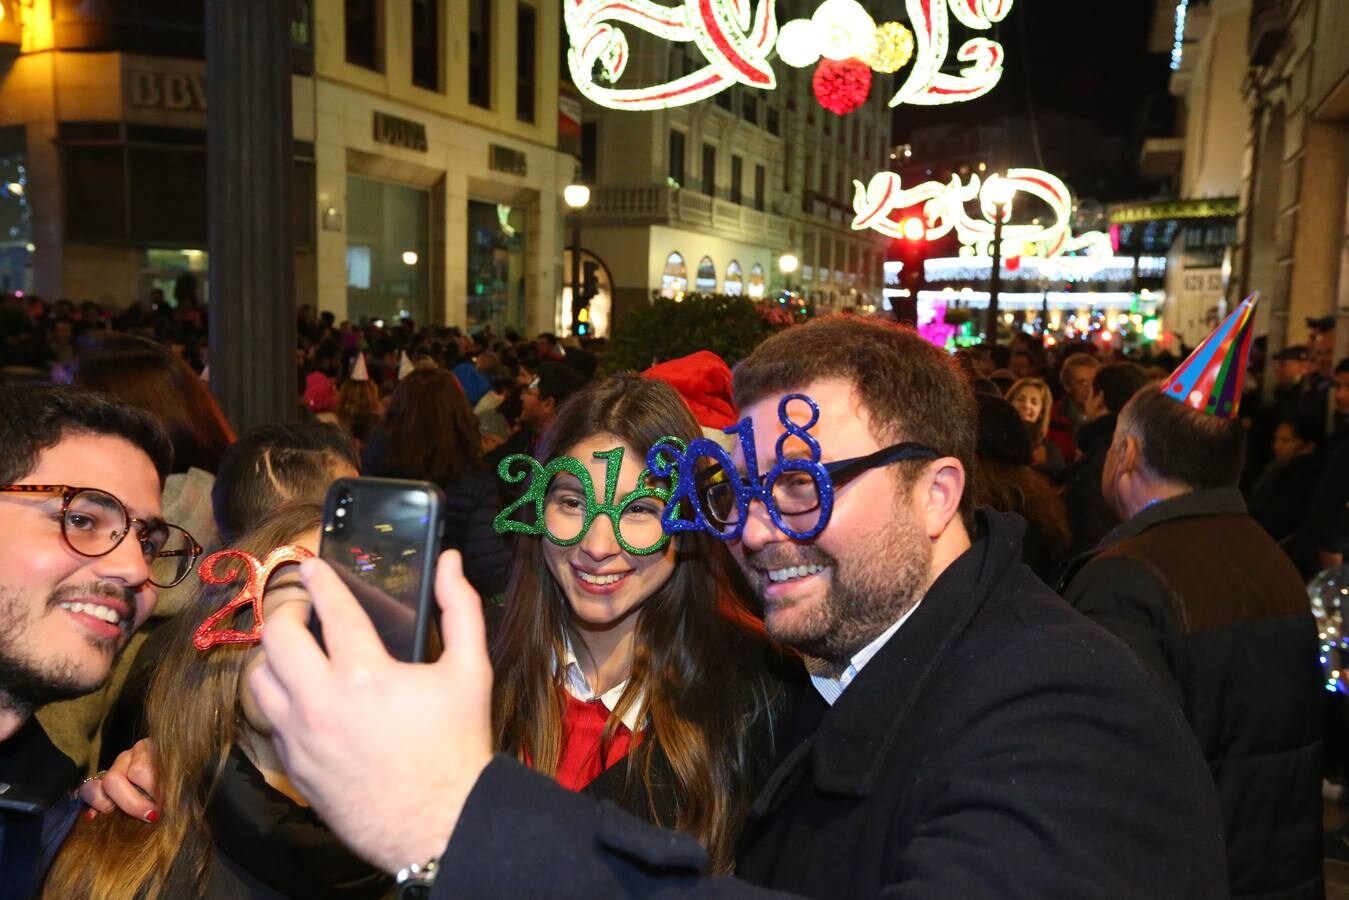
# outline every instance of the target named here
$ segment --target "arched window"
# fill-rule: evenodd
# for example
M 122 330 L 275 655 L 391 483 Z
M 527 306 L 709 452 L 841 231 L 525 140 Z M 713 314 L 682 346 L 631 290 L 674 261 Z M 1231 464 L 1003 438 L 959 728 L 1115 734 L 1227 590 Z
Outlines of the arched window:
M 763 297 L 765 293 L 765 288 L 764 269 L 762 265 L 756 263 L 751 266 L 747 293 L 749 297 L 757 299 Z
M 715 292 L 717 285 L 717 277 L 715 265 L 710 257 L 704 256 L 700 261 L 698 265 L 695 282 L 696 289 L 701 292 Z
M 738 261 L 732 260 L 727 268 L 724 283 L 724 293 L 729 296 L 740 296 L 743 292 L 742 269 Z
M 688 285 L 687 272 L 683 257 L 677 252 L 671 252 L 667 258 L 662 278 L 661 295 L 665 297 L 674 297 L 687 291 Z

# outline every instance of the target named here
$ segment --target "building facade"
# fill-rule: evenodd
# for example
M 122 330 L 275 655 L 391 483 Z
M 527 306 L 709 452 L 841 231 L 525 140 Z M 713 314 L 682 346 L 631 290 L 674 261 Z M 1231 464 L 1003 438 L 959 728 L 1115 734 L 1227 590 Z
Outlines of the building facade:
M 332 311 L 340 319 L 414 317 L 417 321 L 538 331 L 553 325 L 561 281 L 560 189 L 574 177 L 575 158 L 558 150 L 559 6 L 539 0 L 294 0 L 293 131 L 295 142 L 296 302 Z M 194 274 L 204 295 L 207 274 L 204 41 L 202 4 L 164 0 L 77 5 L 40 0 L 0 0 L 0 258 L 0 288 L 125 306 L 160 289 L 171 298 L 182 274 Z
M 582 215 L 582 253 L 601 264 L 601 295 L 620 322 L 623 309 L 650 301 L 654 294 L 673 296 L 694 291 L 760 297 L 789 288 L 822 310 L 880 307 L 886 242 L 878 234 L 851 230 L 853 179 L 865 182 L 889 164 L 891 76 L 875 75 L 867 102 L 844 117 L 823 110 L 811 92 L 811 69 L 794 69 L 778 61 L 773 66 L 779 85 L 771 92 L 737 86 L 690 106 L 647 112 L 618 111 L 583 102 L 582 177 L 595 188 Z M 629 36 L 632 54 L 623 80 L 654 85 L 693 71 L 704 63 L 691 45 L 654 40 L 633 29 Z M 807 6 L 782 2 L 779 20 L 787 20 Z M 779 269 L 783 255 L 795 257 L 800 267 L 788 274 Z M 559 328 L 569 327 L 569 310 L 558 322 Z
M 1244 134 L 1241 209 L 1229 300 L 1252 290 L 1260 290 L 1267 310 L 1270 350 L 1307 342 L 1306 318 L 1337 317 L 1335 360 L 1349 355 L 1349 6 L 1338 0 L 1252 0 L 1245 45 L 1247 68 L 1243 89 L 1247 122 Z

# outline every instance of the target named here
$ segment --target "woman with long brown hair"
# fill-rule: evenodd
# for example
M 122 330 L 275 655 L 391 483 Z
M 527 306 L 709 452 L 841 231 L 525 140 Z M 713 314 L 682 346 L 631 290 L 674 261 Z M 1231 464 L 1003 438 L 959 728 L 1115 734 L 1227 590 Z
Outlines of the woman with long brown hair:
M 500 598 L 510 564 L 509 548 L 491 525 L 500 508 L 499 490 L 495 476 L 483 463 L 477 420 L 455 376 L 445 369 L 417 369 L 400 381 L 389 399 L 382 420 L 372 436 L 361 461 L 364 475 L 423 480 L 438 484 L 445 493 L 443 548 L 462 552 L 466 577 L 485 600 Z
M 246 674 L 263 661 L 259 644 L 222 643 L 199 651 L 192 640 L 199 625 L 241 590 L 241 579 L 221 586 L 203 586 L 187 609 L 168 626 L 173 633 L 154 675 L 146 705 L 146 724 L 155 749 L 157 802 L 162 812 L 155 825 L 118 813 L 81 821 L 63 846 L 44 885 L 44 898 L 98 897 L 102 900 L 143 900 L 186 897 L 377 898 L 390 891 L 391 880 L 350 854 L 315 816 L 287 777 L 269 736 L 270 727 L 245 687 Z M 317 505 L 301 504 L 282 508 L 239 542 L 238 548 L 261 560 L 278 547 L 295 544 L 316 552 L 321 511 Z M 278 568 L 266 585 L 264 620 L 293 617 L 307 622 L 310 604 L 293 565 Z M 246 605 L 226 625 L 247 633 L 255 623 Z
M 1052 478 L 1056 478 L 1064 470 L 1066 463 L 1057 445 L 1048 439 L 1052 417 L 1053 397 L 1048 385 L 1042 378 L 1028 377 L 1017 380 L 1007 391 L 1006 399 L 1017 412 L 1023 422 L 1031 442 L 1032 465 L 1035 469 Z
M 668 434 L 688 442 L 700 436 L 699 426 L 673 389 L 662 383 L 621 374 L 587 386 L 561 406 L 539 442 L 534 479 L 556 472 L 547 484 L 528 483 L 523 504 L 536 497 L 544 521 L 509 528 L 522 534 L 501 620 L 493 635 L 494 725 L 498 746 L 567 786 L 613 801 L 648 820 L 689 831 L 704 844 L 719 872 L 731 869 L 734 843 L 751 802 L 775 760 L 774 730 L 799 664 L 778 655 L 750 613 L 737 571 L 721 543 L 699 533 L 664 537 L 660 526 L 665 490 L 646 473 L 645 452 Z M 518 472 L 519 457 L 503 461 L 503 473 Z

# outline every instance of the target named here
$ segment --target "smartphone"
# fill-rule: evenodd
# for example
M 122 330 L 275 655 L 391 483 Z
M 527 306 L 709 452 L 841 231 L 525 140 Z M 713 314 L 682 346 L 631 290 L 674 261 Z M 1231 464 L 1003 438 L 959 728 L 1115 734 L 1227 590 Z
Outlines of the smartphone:
M 325 498 L 319 556 L 333 567 L 365 610 L 391 656 L 405 662 L 431 662 L 433 638 L 437 628 L 433 593 L 435 564 L 439 554 L 444 500 L 441 490 L 434 484 L 416 481 L 361 477 L 340 479 L 331 486 Z M 323 647 L 321 626 L 316 614 L 311 614 L 310 629 Z

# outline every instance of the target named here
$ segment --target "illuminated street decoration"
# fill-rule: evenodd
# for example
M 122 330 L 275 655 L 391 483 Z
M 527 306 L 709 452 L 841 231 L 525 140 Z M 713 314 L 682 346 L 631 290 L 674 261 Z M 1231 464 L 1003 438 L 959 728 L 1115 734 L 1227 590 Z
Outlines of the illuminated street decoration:
M 1048 206 L 1050 221 L 1046 224 L 1010 224 L 1011 213 L 1017 206 L 1015 200 L 1003 210 L 1003 256 L 1021 257 L 1025 244 L 1032 243 L 1044 245 L 1044 256 L 1053 257 L 1072 249 L 1072 237 L 1069 222 L 1072 210 L 1071 194 L 1065 184 L 1053 174 L 1034 169 L 1009 169 L 1005 176 L 991 176 L 984 182 L 974 173 L 966 184 L 955 174 L 948 183 L 929 181 L 905 190 L 897 173 L 881 172 L 873 176 L 868 185 L 854 179 L 854 230 L 873 230 L 892 238 L 904 237 L 902 223 L 890 217 L 892 212 L 921 206 L 926 241 L 938 239 L 954 231 L 961 244 L 984 248 L 993 238 L 998 207 L 991 201 L 1000 188 L 1010 186 L 1012 194 L 1024 193 L 1036 197 Z M 980 216 L 976 218 L 967 213 L 966 205 L 978 201 Z M 1099 241 L 1092 239 L 1087 243 L 1099 246 Z M 997 185 L 1000 178 L 1010 185 Z
M 863 104 L 869 95 L 872 79 L 871 70 L 863 63 L 855 59 L 839 61 L 825 58 L 820 61 L 812 78 L 812 89 L 817 101 L 826 110 L 840 116 L 851 112 Z
M 775 49 L 782 63 L 803 69 L 822 60 L 859 65 L 878 72 L 894 73 L 910 65 L 909 73 L 888 104 L 937 105 L 972 100 L 989 92 L 1003 75 L 1004 50 L 998 42 L 977 36 L 959 45 L 951 62 L 950 18 L 975 31 L 987 31 L 1007 16 L 1014 0 L 904 0 L 909 23 L 887 22 L 878 25 L 856 0 L 824 0 L 810 17 L 787 21 L 778 31 L 773 0 L 688 0 L 671 6 L 649 0 L 564 0 L 564 19 L 569 40 L 568 65 L 577 89 L 595 103 L 613 109 L 651 110 L 687 105 L 710 97 L 736 84 L 769 91 L 777 86 L 769 58 Z M 678 78 L 648 87 L 616 88 L 631 56 L 626 27 L 638 29 L 666 41 L 694 44 L 708 64 Z M 968 64 L 956 75 L 942 70 L 957 63 Z
M 685 105 L 710 97 L 737 83 L 760 89 L 773 89 L 777 83 L 768 59 L 778 37 L 773 0 L 760 0 L 751 17 L 751 0 L 686 0 L 681 6 L 667 6 L 645 0 L 565 0 L 564 17 L 570 43 L 568 62 L 573 81 L 580 92 L 599 105 L 616 109 L 651 110 Z M 627 38 L 617 25 L 629 25 L 669 41 L 694 43 L 709 64 L 677 79 L 645 88 L 621 89 L 597 84 L 594 75 L 597 64 L 605 81 L 616 84 L 625 71 L 630 56 Z

